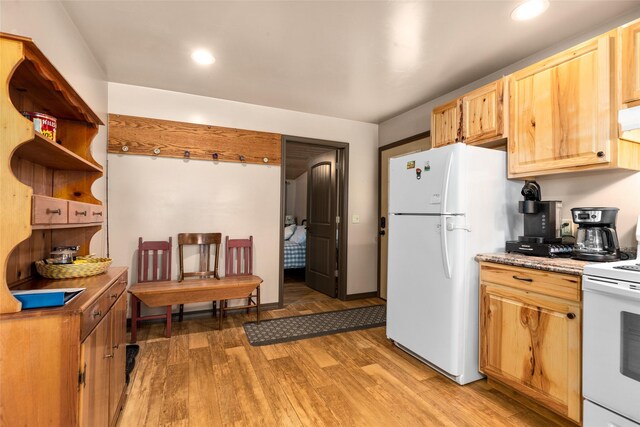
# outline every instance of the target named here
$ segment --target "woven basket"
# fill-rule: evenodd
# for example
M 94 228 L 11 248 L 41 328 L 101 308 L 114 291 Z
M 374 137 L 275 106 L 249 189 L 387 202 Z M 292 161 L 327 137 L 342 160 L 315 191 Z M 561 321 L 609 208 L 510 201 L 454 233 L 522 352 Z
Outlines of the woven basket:
M 109 258 L 90 258 L 88 259 L 74 262 L 74 264 L 46 264 L 41 260 L 35 262 L 37 272 L 43 277 L 53 279 L 66 279 L 93 276 L 99 274 L 104 273 L 110 265 L 113 260 Z

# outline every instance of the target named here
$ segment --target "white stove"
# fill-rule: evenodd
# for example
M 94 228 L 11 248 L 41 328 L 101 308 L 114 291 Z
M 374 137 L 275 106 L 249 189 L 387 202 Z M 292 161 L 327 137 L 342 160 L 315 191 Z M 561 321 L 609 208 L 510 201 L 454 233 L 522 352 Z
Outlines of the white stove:
M 585 266 L 583 274 L 585 275 L 611 279 L 629 282 L 640 282 L 640 259 L 604 263 L 590 264 Z
M 640 259 L 588 265 L 584 268 L 583 284 L 584 298 L 583 353 L 584 427 L 603 426 L 640 427 Z

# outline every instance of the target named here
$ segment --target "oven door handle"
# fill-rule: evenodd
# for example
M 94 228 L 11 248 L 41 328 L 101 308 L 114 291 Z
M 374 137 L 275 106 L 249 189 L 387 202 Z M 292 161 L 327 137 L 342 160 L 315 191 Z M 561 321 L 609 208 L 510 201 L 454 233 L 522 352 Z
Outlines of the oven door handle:
M 631 282 L 619 282 L 612 279 L 601 279 L 589 276 L 585 276 L 583 282 L 583 290 L 586 292 L 593 292 L 604 295 L 613 295 L 623 297 L 628 300 L 629 299 L 640 301 L 640 283 L 636 284 Z M 633 285 L 636 289 L 632 288 Z

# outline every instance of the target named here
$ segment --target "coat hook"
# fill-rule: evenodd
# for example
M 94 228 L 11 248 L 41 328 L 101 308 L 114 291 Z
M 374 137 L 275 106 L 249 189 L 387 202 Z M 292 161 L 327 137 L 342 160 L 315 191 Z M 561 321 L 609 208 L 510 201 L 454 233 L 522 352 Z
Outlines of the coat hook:
M 121 148 L 123 152 L 125 152 L 129 151 L 129 147 L 127 145 L 123 145 L 122 148 Z
M 217 152 L 212 154 L 213 160 L 218 160 L 219 156 L 219 155 Z
M 240 155 L 239 158 L 241 162 L 245 162 L 246 160 L 244 155 Z
M 159 155 L 161 152 L 160 148 L 155 148 L 153 151 L 154 155 Z
M 185 158 L 189 158 L 190 156 L 190 151 L 186 150 L 184 152 L 184 156 Z

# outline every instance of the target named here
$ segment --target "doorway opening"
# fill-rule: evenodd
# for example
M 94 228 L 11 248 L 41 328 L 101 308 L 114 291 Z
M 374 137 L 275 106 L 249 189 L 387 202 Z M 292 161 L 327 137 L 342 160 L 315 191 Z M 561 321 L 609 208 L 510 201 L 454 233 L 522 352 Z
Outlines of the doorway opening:
M 422 151 L 431 149 L 431 143 L 430 130 L 426 132 L 379 147 L 378 160 L 378 204 L 379 233 L 378 240 L 378 297 L 387 300 L 387 276 L 388 254 L 388 232 L 387 228 L 388 202 L 389 162 L 391 158 L 414 152 Z
M 348 143 L 284 136 L 282 144 L 281 203 L 281 225 L 279 307 L 295 303 L 326 300 L 332 298 L 346 299 L 347 255 L 347 210 Z

